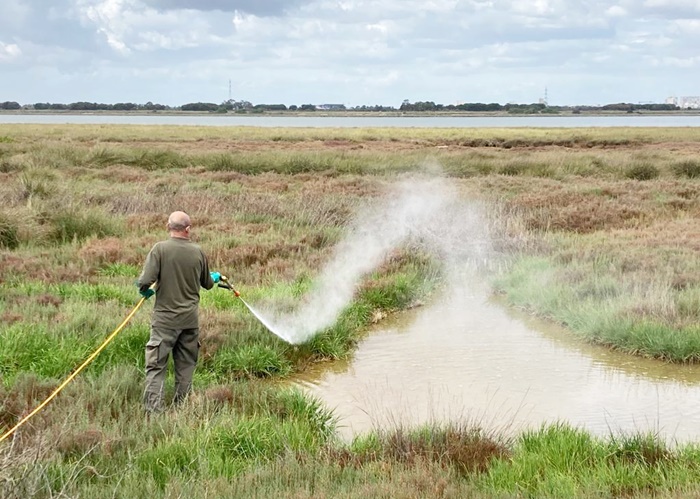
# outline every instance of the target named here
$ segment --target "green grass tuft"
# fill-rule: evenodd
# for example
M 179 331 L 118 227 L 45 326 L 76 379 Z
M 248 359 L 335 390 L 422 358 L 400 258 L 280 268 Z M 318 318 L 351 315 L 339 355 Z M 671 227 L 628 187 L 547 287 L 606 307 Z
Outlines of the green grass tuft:
M 50 214 L 48 220 L 52 227 L 49 237 L 51 241 L 58 243 L 69 243 L 75 241 L 82 241 L 90 237 L 104 237 L 117 235 L 122 233 L 123 228 L 120 222 L 100 211 L 88 210 L 69 209 Z
M 692 178 L 690 179 L 700 178 L 700 161 L 696 160 L 687 160 L 675 163 L 671 167 L 676 176 L 679 177 Z
M 0 213 L 0 248 L 14 249 L 18 247 L 20 243 L 19 236 L 19 229 L 17 224 L 11 221 L 9 217 Z
M 282 352 L 266 345 L 256 344 L 238 346 L 235 350 L 230 349 L 220 350 L 215 360 L 216 369 L 222 376 L 231 375 L 238 377 L 242 376 L 253 377 L 268 377 L 274 375 L 284 375 L 289 373 L 291 369 L 291 365 Z
M 625 172 L 625 177 L 631 179 L 643 181 L 647 180 L 651 180 L 659 177 L 660 173 L 659 168 L 651 164 L 645 163 L 641 163 L 632 166 L 628 168 Z
M 119 262 L 109 263 L 105 264 L 98 270 L 98 274 L 105 277 L 136 277 L 140 274 L 141 268 L 140 266 L 132 264 L 127 264 Z

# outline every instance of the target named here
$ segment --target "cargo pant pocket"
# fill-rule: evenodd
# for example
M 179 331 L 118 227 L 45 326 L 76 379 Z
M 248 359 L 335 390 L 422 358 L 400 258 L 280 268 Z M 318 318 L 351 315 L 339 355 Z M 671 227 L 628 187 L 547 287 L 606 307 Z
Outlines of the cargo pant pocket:
M 160 346 L 163 340 L 149 340 L 146 345 L 145 354 L 146 367 L 157 367 L 159 363 L 159 354 Z

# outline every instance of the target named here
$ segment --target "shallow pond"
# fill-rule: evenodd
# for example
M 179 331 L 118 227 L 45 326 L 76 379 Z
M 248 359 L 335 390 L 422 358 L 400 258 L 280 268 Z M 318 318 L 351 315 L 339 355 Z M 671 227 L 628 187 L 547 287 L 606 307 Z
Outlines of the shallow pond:
M 293 381 L 325 402 L 338 416 L 340 434 L 347 439 L 376 427 L 404 426 L 451 420 L 466 421 L 509 434 L 549 422 L 564 421 L 602 436 L 637 431 L 654 431 L 670 442 L 697 440 L 700 435 L 700 366 L 681 366 L 631 356 L 585 344 L 558 326 L 512 310 L 477 289 L 458 289 L 433 306 L 414 310 L 377 328 L 361 341 L 352 360 L 321 365 Z

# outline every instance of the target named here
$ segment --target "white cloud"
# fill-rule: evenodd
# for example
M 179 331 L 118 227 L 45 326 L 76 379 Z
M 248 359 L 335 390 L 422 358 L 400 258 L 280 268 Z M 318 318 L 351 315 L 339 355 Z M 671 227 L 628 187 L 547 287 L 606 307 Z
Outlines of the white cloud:
M 130 7 L 135 3 L 131 0 L 104 0 L 96 3 L 89 0 L 78 0 L 78 7 L 81 17 L 84 22 L 93 24 L 96 28 L 98 33 L 104 35 L 110 47 L 123 54 L 127 54 L 131 51 L 124 41 L 124 38 L 130 29 L 129 24 L 126 22 L 125 17 Z
M 17 44 L 6 44 L 0 41 L 0 63 L 5 62 L 9 62 L 13 61 L 17 59 L 21 56 L 22 52 L 20 48 Z
M 643 3 L 644 6 L 649 8 L 666 9 L 682 9 L 695 10 L 700 12 L 700 4 L 695 0 L 645 0 Z
M 558 10 L 554 4 L 548 0 L 521 0 L 513 4 L 513 11 L 520 13 L 530 15 L 540 16 L 550 14 Z
M 0 25 L 10 24 L 23 25 L 29 18 L 31 11 L 31 7 L 27 3 L 20 0 L 3 0 L 2 5 L 2 14 L 0 17 Z
M 384 36 L 389 34 L 393 29 L 393 24 L 389 21 L 383 21 L 379 22 L 366 25 L 367 30 L 374 33 Z
M 372 78 L 371 83 L 377 86 L 389 86 L 394 84 L 399 81 L 400 77 L 400 73 L 396 70 L 392 70 L 384 74 L 377 77 Z
M 283 17 L 288 10 L 292 9 L 298 4 L 308 3 L 311 0 L 141 0 L 150 7 L 154 7 L 160 11 L 195 10 L 203 12 L 231 12 L 238 11 L 266 17 Z
M 625 8 L 621 6 L 617 5 L 613 5 L 606 9 L 605 13 L 607 17 L 616 18 L 621 18 L 627 15 L 627 12 Z
M 660 67 L 671 67 L 687 69 L 700 68 L 700 56 L 680 57 L 666 56 L 668 57 L 654 58 L 650 58 L 650 62 L 655 66 Z
M 127 55 L 134 51 L 152 51 L 160 49 L 174 50 L 178 49 L 221 44 L 221 38 L 212 33 L 209 25 L 203 15 L 195 11 L 183 10 L 162 12 L 147 6 L 141 0 L 77 0 L 78 13 L 83 24 L 94 26 L 97 32 L 104 36 L 109 46 L 118 53 Z
M 700 36 L 700 19 L 683 19 L 681 20 L 677 20 L 673 22 L 673 25 L 676 29 L 678 33 L 685 35 L 689 35 L 695 37 Z

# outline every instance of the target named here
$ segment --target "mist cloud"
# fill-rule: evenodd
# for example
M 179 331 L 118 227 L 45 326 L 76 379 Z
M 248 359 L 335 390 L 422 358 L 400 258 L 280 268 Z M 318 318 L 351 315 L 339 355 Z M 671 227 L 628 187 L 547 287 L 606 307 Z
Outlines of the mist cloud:
M 333 256 L 315 279 L 311 291 L 299 300 L 301 305 L 293 312 L 282 311 L 273 307 L 255 309 L 270 329 L 288 342 L 295 344 L 305 342 L 316 333 L 334 324 L 340 314 L 354 299 L 359 284 L 366 275 L 383 263 L 391 252 L 409 245 L 430 253 L 445 264 L 447 274 L 454 272 L 457 268 L 482 264 L 491 258 L 491 244 L 486 222 L 475 205 L 460 199 L 456 190 L 447 180 L 439 177 L 410 179 L 399 183 L 378 200 L 358 213 L 348 229 L 347 236 L 336 246 Z

